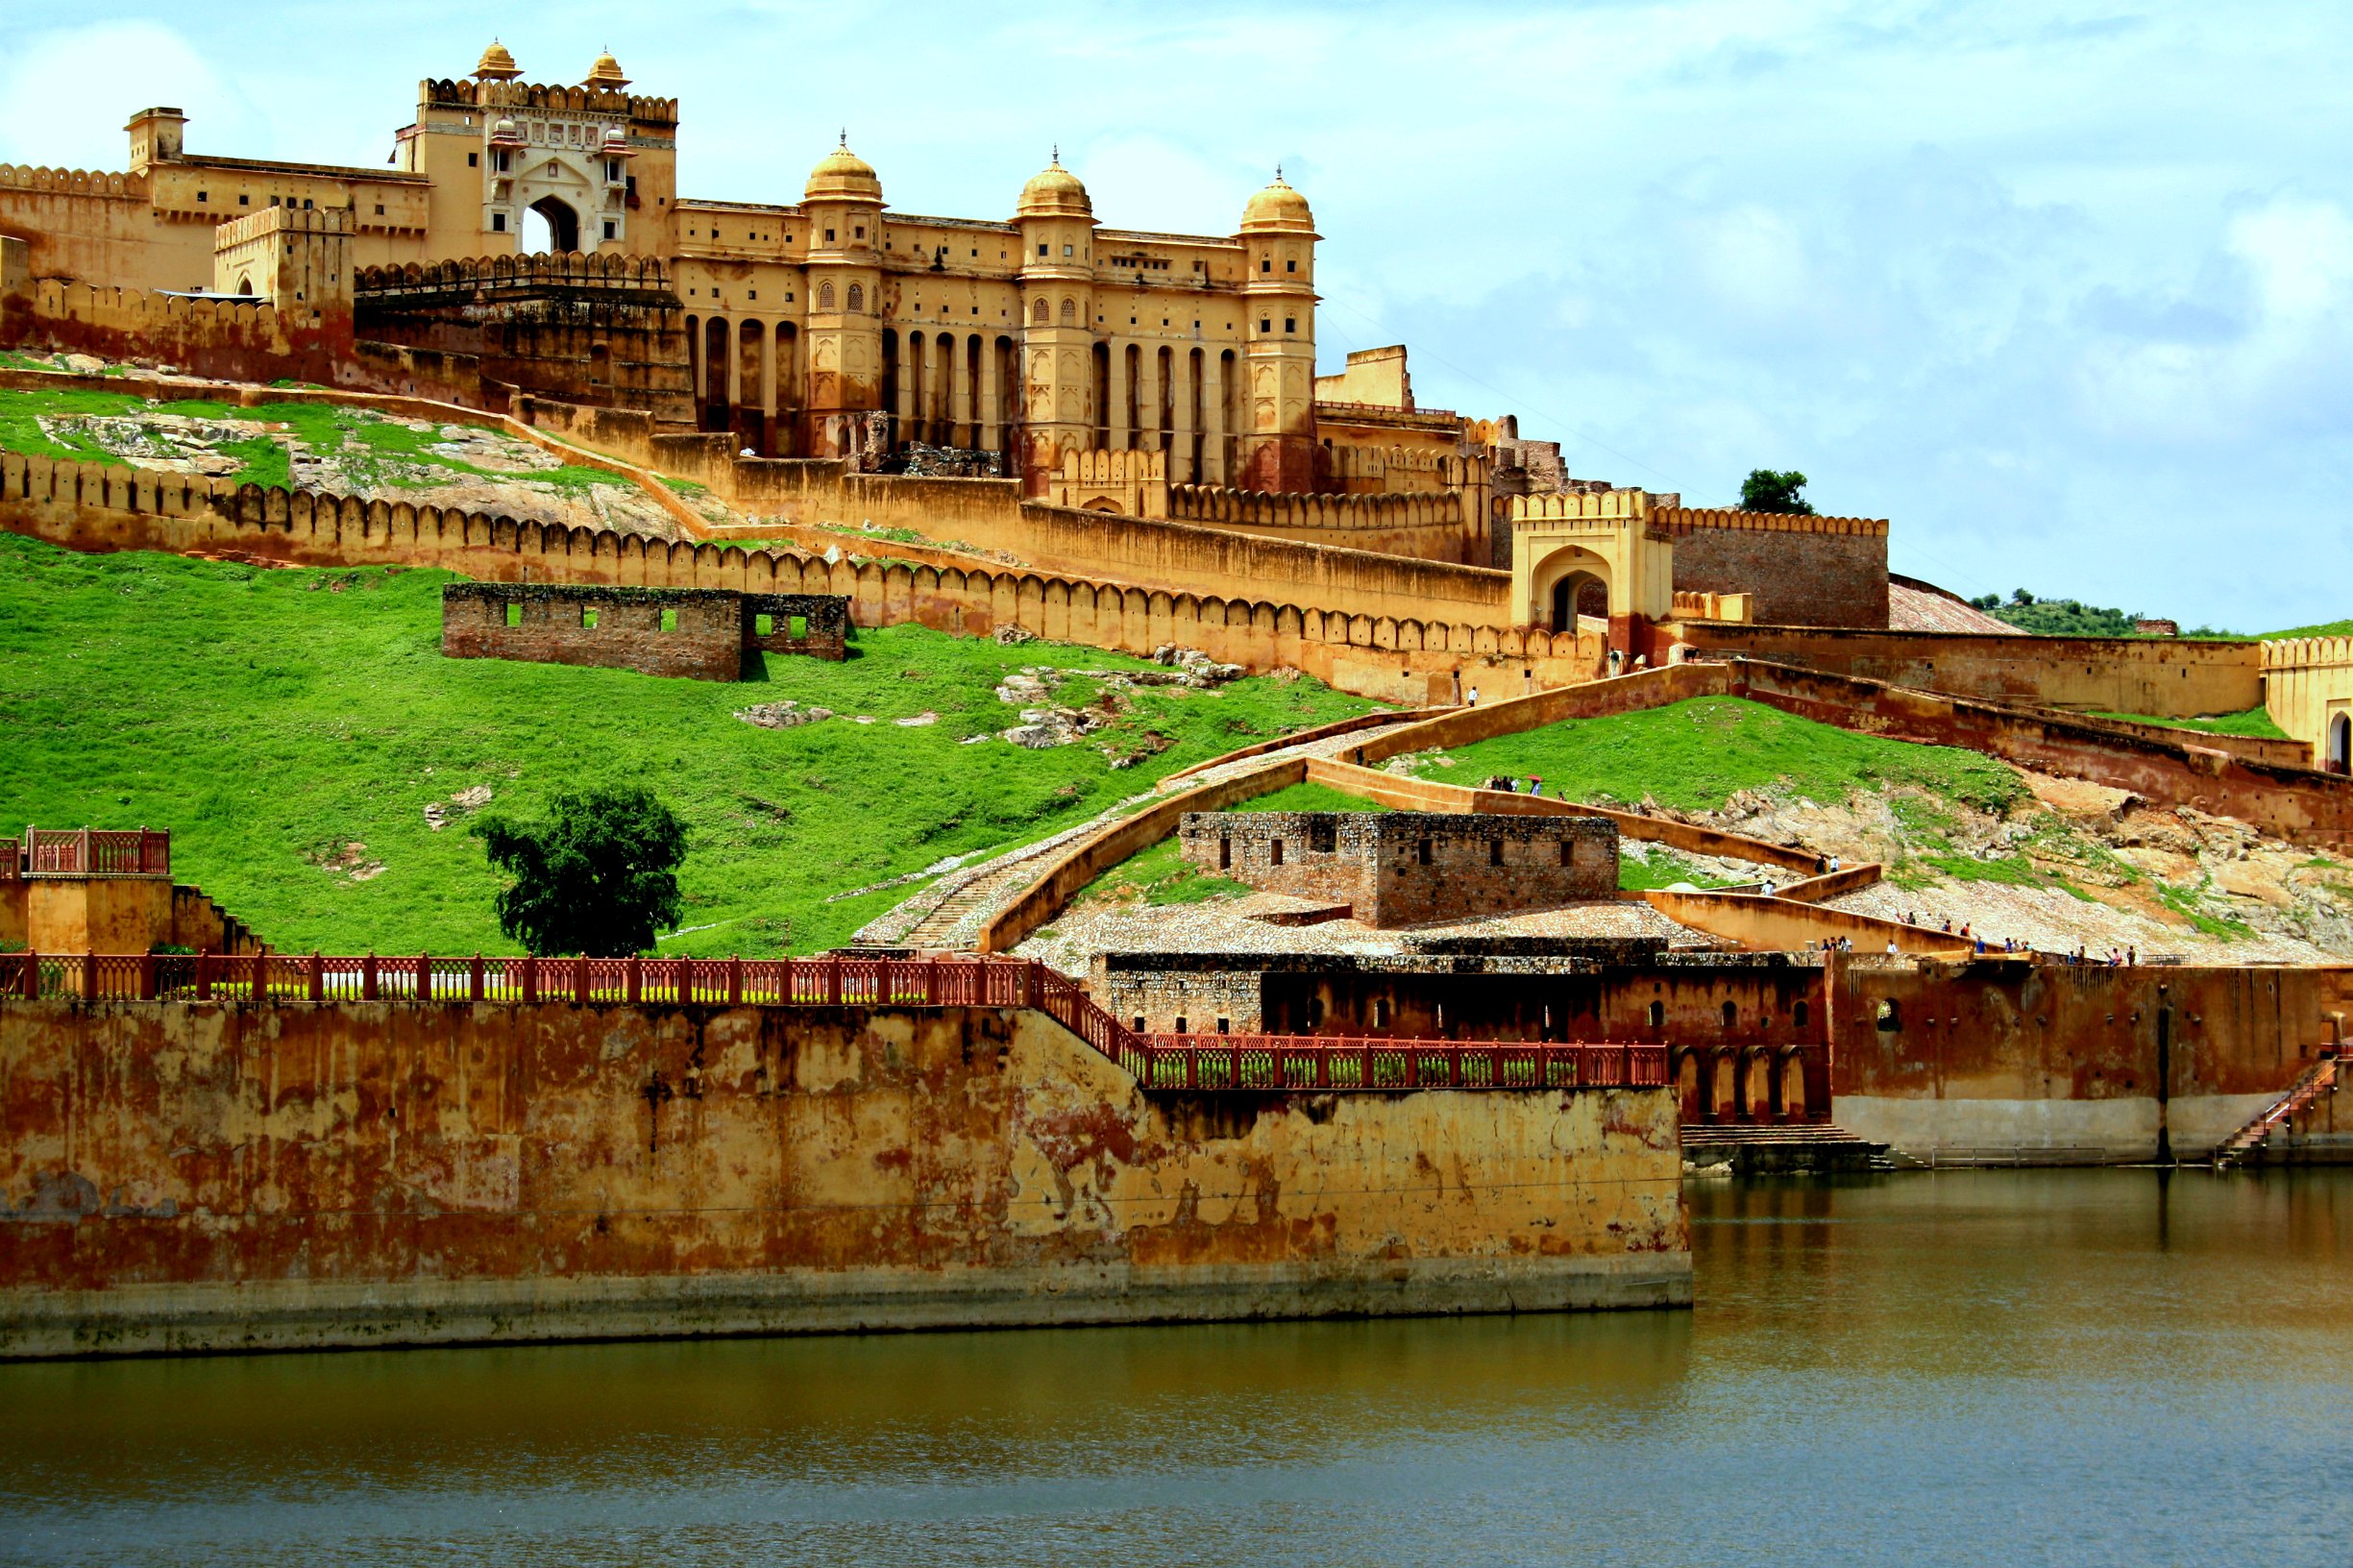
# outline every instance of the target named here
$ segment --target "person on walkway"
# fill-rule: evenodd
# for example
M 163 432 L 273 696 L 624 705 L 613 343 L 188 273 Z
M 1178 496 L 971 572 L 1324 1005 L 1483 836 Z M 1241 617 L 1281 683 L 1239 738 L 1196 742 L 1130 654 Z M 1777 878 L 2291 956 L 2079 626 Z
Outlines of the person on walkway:
M 1478 688 L 1474 685 L 1467 689 L 1467 705 L 1474 707 L 1478 706 L 1480 694 Z
M 2137 967 L 2137 946 L 2128 946 L 2126 950 L 2126 963 L 2128 967 Z
M 1623 654 L 1620 649 L 1613 648 L 1607 651 L 1606 667 L 1608 675 L 1614 678 L 1621 674 Z
M 1761 895 L 1768 898 L 1775 897 L 1777 885 L 1770 878 L 1766 878 L 1761 885 Z
M 1836 855 L 1830 855 L 1827 860 L 1827 872 L 1835 873 L 1841 869 L 1841 859 Z

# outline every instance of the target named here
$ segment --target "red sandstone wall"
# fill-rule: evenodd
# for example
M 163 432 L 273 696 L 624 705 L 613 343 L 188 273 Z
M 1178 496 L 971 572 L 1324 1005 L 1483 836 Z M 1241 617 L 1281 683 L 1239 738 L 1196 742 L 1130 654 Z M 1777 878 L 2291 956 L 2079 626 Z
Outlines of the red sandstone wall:
M 1678 530 L 1674 543 L 1673 588 L 1678 591 L 1751 594 L 1753 620 L 1779 626 L 1861 627 L 1885 628 L 1888 621 L 1887 538 L 1884 533 L 1777 531 L 1694 527 L 1688 531 Z

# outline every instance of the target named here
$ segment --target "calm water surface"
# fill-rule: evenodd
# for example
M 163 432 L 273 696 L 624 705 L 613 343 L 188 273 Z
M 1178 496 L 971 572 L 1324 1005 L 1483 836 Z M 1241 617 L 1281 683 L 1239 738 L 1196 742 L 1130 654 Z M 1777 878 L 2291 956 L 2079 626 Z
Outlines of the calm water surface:
M 2352 1172 L 2256 1177 L 2071 1171 L 1912 1175 L 1839 1185 L 1713 1185 L 1693 1194 L 1700 1306 L 1688 1314 L 1125 1330 L 0 1367 L 0 1560 L 110 1564 L 1027 1562 L 1150 1564 L 1370 1563 L 2343 1563 L 2353 1559 Z

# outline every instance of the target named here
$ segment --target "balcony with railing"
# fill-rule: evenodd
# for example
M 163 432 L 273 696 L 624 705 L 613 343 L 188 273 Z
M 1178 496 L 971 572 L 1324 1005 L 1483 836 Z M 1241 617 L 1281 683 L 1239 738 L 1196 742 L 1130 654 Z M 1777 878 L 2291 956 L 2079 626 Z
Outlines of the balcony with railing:
M 29 826 L 21 838 L 0 840 L 0 880 L 55 878 L 142 877 L 169 880 L 170 874 L 170 834 L 162 830 L 40 829 Z
M 1042 965 L 1016 958 L 904 959 L 833 957 L 778 960 L 282 954 L 71 954 L 0 953 L 0 1003 L 11 998 L 95 1002 L 253 1002 L 576 1003 L 786 1007 L 1027 1008 L 1045 1013 L 1154 1091 L 1219 1092 L 1476 1090 L 1548 1090 L 1662 1086 L 1668 1081 L 1664 1045 L 1263 1035 L 1150 1035 L 1130 1029 L 1095 1003 L 1077 983 Z

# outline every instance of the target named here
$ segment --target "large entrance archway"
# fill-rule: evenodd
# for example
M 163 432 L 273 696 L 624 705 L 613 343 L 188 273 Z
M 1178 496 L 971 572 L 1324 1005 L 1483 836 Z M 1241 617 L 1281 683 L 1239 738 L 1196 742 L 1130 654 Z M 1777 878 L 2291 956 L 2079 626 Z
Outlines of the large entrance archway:
M 579 251 L 579 217 L 571 205 L 557 197 L 551 195 L 540 199 L 527 208 L 524 223 L 524 248 L 526 252 L 547 251 L 560 254 Z
M 2353 718 L 2342 712 L 2330 716 L 2326 730 L 2323 766 L 2326 772 L 2342 774 L 2353 771 Z
M 1609 592 L 1606 580 L 1589 572 L 1579 571 L 1563 576 L 1554 585 L 1550 629 L 1556 632 L 1575 632 L 1580 617 L 1591 617 L 1605 621 L 1609 613 Z

